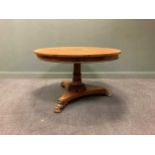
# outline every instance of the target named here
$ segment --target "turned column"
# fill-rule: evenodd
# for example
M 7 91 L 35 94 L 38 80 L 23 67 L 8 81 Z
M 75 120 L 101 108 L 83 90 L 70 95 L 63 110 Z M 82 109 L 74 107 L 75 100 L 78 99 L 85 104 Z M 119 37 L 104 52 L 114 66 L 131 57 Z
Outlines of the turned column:
M 69 87 L 69 91 L 76 92 L 84 91 L 86 89 L 84 84 L 82 83 L 81 70 L 81 64 L 79 63 L 74 63 L 73 68 L 73 75 L 72 82 Z
M 81 73 L 81 64 L 79 63 L 75 63 L 73 67 L 73 76 L 72 83 L 75 85 L 81 85 L 82 84 Z

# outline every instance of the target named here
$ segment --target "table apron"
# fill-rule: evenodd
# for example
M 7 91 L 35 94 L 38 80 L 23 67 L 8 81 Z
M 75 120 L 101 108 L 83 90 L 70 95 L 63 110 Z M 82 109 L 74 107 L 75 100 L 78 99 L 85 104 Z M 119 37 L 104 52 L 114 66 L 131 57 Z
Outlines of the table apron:
M 95 56 L 97 57 L 86 57 L 88 58 L 80 57 L 75 57 L 77 58 L 73 57 L 56 57 L 42 56 L 38 55 L 38 58 L 42 59 L 40 60 L 55 62 L 61 62 L 76 63 L 86 63 L 105 61 L 110 61 L 115 60 L 119 58 L 119 55 L 115 55 L 111 56 L 113 55 L 100 57 Z

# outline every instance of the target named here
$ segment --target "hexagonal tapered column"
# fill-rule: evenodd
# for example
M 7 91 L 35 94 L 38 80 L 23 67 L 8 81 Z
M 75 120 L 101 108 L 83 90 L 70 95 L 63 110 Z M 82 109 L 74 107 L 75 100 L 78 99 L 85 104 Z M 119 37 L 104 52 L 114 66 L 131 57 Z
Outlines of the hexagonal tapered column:
M 107 90 L 105 88 L 101 88 L 96 86 L 88 85 L 86 85 L 82 83 L 81 72 L 81 64 L 79 63 L 75 63 L 74 66 L 74 68 L 72 82 L 66 81 L 61 82 L 61 86 L 66 89 L 65 90 L 64 94 L 59 98 L 56 106 L 55 107 L 54 112 L 58 113 L 61 112 L 65 105 L 66 105 L 73 100 L 86 96 L 94 95 L 98 95 L 111 96 L 111 93 Z

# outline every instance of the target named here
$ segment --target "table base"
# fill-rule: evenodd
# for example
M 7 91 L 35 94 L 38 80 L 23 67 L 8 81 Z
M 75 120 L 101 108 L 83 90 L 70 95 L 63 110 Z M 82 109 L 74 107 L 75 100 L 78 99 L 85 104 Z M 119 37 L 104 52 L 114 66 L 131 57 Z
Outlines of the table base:
M 63 81 L 61 84 L 62 87 L 65 88 L 64 94 L 59 98 L 56 105 L 54 109 L 54 112 L 59 113 L 63 110 L 64 107 L 72 101 L 82 97 L 94 95 L 98 95 L 111 96 L 111 94 L 107 89 L 98 87 L 97 86 L 87 85 L 83 84 L 80 86 L 73 85 L 73 83 L 68 81 Z
M 64 88 L 65 88 L 64 94 L 58 99 L 57 104 L 54 109 L 54 112 L 59 113 L 60 113 L 67 104 L 72 101 L 79 98 L 86 96 L 94 95 L 98 95 L 111 96 L 111 94 L 107 89 L 95 86 L 89 85 L 82 83 L 81 72 L 81 64 L 79 63 L 75 63 L 74 66 L 73 74 L 73 78 L 71 82 L 69 81 L 65 81 L 61 82 L 61 86 Z

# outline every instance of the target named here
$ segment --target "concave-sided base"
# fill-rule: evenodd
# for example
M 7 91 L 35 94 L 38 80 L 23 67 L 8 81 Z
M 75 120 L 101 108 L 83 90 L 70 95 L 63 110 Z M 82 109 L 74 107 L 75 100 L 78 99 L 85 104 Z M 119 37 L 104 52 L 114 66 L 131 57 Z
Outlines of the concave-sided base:
M 75 83 L 67 81 L 63 81 L 62 83 L 61 81 L 61 85 L 64 89 L 65 88 L 64 94 L 58 99 L 57 104 L 54 109 L 54 112 L 59 113 L 60 113 L 67 104 L 73 100 L 86 96 L 97 95 L 111 96 L 111 93 L 107 90 L 105 88 L 101 88 L 96 86 L 88 85 L 86 85 L 82 83 L 80 85 L 78 84 L 76 85 Z

